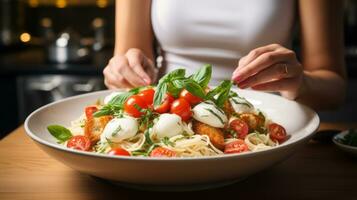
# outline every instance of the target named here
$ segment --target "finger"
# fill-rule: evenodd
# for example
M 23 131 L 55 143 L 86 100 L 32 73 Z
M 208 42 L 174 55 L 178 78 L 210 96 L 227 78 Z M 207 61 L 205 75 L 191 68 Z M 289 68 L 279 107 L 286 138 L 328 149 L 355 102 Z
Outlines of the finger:
M 278 49 L 282 47 L 281 46 L 277 44 L 272 44 L 257 48 L 251 51 L 245 56 L 240 59 L 238 63 L 238 67 L 236 69 L 233 73 L 233 79 L 237 78 L 236 77 L 236 73 L 238 72 L 239 68 L 241 68 L 244 66 L 245 66 L 250 63 L 261 55 L 265 53 L 273 51 Z
M 267 68 L 248 78 L 244 81 L 242 81 L 239 85 L 239 87 L 243 89 L 246 88 L 250 87 L 275 80 L 279 80 L 285 78 L 291 78 L 300 75 L 302 71 L 301 72 L 300 66 L 282 63 L 278 63 L 280 64 L 274 64 L 274 65 Z
M 239 62 L 239 66 L 237 67 L 243 66 L 248 64 L 254 60 L 261 55 L 268 52 L 274 51 L 280 48 L 281 48 L 281 46 L 277 44 L 272 44 L 268 45 L 254 49 L 248 53 L 248 55 L 241 61 L 243 62 Z
M 140 52 L 141 51 L 136 49 L 132 49 L 127 52 L 126 57 L 128 58 L 128 62 L 130 66 L 133 70 L 145 83 L 147 85 L 151 84 L 151 80 L 147 73 L 146 73 L 144 69 L 150 67 L 151 67 L 147 61 L 146 62 L 147 58 Z
M 115 71 L 116 72 L 117 72 L 124 77 L 125 80 L 133 86 L 136 87 L 144 85 L 148 85 L 147 84 L 136 72 L 135 73 L 132 67 L 130 67 L 130 66 L 127 59 L 121 59 L 116 65 L 118 66 Z
M 105 77 L 105 82 L 107 83 L 106 85 L 111 87 L 118 88 L 132 88 L 133 86 L 129 83 L 126 80 L 114 67 L 107 67 L 103 72 L 103 73 Z
M 252 89 L 256 90 L 269 91 L 292 91 L 296 90 L 297 87 L 299 87 L 299 78 L 297 77 L 293 78 L 287 78 L 269 82 L 253 86 Z
M 238 84 L 246 79 L 251 76 L 274 64 L 279 62 L 283 62 L 295 59 L 295 55 L 293 51 L 288 50 L 286 51 L 277 51 L 265 53 L 261 55 L 256 59 L 244 67 L 238 70 L 236 74 L 236 78 L 233 80 Z

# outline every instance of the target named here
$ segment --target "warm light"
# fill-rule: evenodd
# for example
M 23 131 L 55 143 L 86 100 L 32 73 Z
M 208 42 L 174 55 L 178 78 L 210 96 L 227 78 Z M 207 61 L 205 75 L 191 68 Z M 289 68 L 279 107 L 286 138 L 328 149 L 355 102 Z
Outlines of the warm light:
M 97 0 L 96 3 L 98 7 L 103 8 L 107 7 L 108 5 L 108 0 Z
M 31 35 L 30 34 L 25 32 L 26 33 L 22 33 L 20 36 L 20 40 L 23 42 L 29 42 L 31 39 Z
M 38 7 L 39 5 L 39 1 L 37 0 L 28 0 L 28 3 L 30 7 Z
M 56 3 L 56 7 L 59 8 L 65 8 L 67 5 L 67 1 L 65 0 L 57 0 Z

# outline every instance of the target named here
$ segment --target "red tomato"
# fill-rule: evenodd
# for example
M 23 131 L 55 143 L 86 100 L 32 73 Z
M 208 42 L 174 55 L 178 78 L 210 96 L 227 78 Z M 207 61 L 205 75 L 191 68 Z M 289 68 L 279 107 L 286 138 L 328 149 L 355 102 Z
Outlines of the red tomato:
M 186 100 L 192 105 L 198 104 L 199 103 L 203 101 L 204 100 L 199 97 L 195 96 L 189 92 L 185 89 L 183 89 L 180 94 L 180 98 L 184 98 Z
M 115 148 L 110 150 L 108 154 L 110 155 L 123 156 L 130 156 L 130 153 L 124 149 L 120 148 Z
M 85 108 L 85 114 L 87 119 L 89 119 L 93 118 L 93 114 L 97 111 L 98 111 L 98 108 L 95 106 L 89 106 Z
M 134 96 L 129 97 L 124 104 L 124 111 L 128 114 L 132 116 L 138 118 L 139 116 L 140 118 L 143 113 L 143 112 L 139 110 L 144 109 L 146 109 L 148 106 L 145 101 L 141 97 L 137 95 L 132 95 Z
M 78 150 L 87 151 L 89 150 L 91 146 L 91 142 L 89 138 L 85 136 L 81 135 L 78 135 L 74 136 L 68 140 L 67 145 L 68 148 L 72 148 Z
M 150 156 L 151 157 L 176 157 L 176 152 L 173 151 L 162 147 L 157 147 L 151 151 Z
M 148 104 L 146 105 L 152 105 L 155 91 L 153 88 L 148 88 L 150 89 L 146 89 L 140 92 L 138 95 L 139 96 Z
M 285 128 L 278 124 L 274 123 L 273 123 L 268 126 L 268 127 L 270 138 L 275 141 L 278 141 L 280 143 L 284 142 L 287 138 L 287 134 Z
M 191 107 L 189 103 L 189 102 L 182 98 L 178 98 L 180 99 L 177 99 L 171 104 L 170 113 L 175 114 L 176 114 L 181 117 L 182 120 L 185 121 L 189 120 L 191 117 L 192 116 Z
M 163 113 L 165 113 L 169 111 L 171 106 L 172 102 L 175 100 L 173 96 L 168 93 L 167 93 L 165 98 L 162 104 L 159 106 L 155 108 L 155 111 L 162 114 Z
M 242 139 L 244 139 L 247 135 L 249 131 L 249 129 L 248 124 L 244 121 L 240 119 L 237 119 L 233 120 L 230 124 L 231 129 L 233 129 L 237 134 L 237 138 Z
M 239 139 L 238 140 L 231 142 L 226 145 L 225 146 L 224 153 L 226 154 L 235 153 L 239 153 L 248 151 L 248 147 L 246 143 L 243 140 Z

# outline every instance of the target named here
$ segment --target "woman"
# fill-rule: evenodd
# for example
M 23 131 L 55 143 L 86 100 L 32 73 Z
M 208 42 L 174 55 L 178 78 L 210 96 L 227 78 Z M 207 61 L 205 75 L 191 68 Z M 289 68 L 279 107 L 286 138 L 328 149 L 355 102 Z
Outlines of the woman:
M 345 84 L 346 75 L 344 67 L 343 50 L 343 38 L 342 5 L 341 1 L 317 0 L 263 0 L 227 0 L 223 1 L 211 0 L 116 0 L 116 40 L 114 56 L 104 70 L 105 83 L 109 89 L 133 87 L 151 84 L 156 80 L 157 72 L 154 63 L 154 38 L 156 38 L 162 50 L 165 70 L 170 71 L 177 67 L 186 66 L 188 72 L 194 71 L 204 63 L 213 64 L 213 78 L 214 84 L 223 79 L 231 79 L 241 88 L 251 88 L 255 90 L 279 92 L 283 96 L 289 99 L 293 99 L 317 109 L 333 108 L 342 103 L 345 95 Z M 297 60 L 295 53 L 290 49 L 292 36 L 296 22 L 300 23 L 301 60 Z

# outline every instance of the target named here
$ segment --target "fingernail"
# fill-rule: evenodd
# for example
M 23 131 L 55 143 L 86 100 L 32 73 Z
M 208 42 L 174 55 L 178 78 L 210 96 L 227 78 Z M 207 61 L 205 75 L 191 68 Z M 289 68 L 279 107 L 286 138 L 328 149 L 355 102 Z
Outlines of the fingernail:
M 242 79 L 242 77 L 238 75 L 232 75 L 234 76 L 233 79 L 236 83 L 239 83 Z
M 150 85 L 151 84 L 151 80 L 147 77 L 143 77 L 143 82 L 144 80 L 145 84 Z

